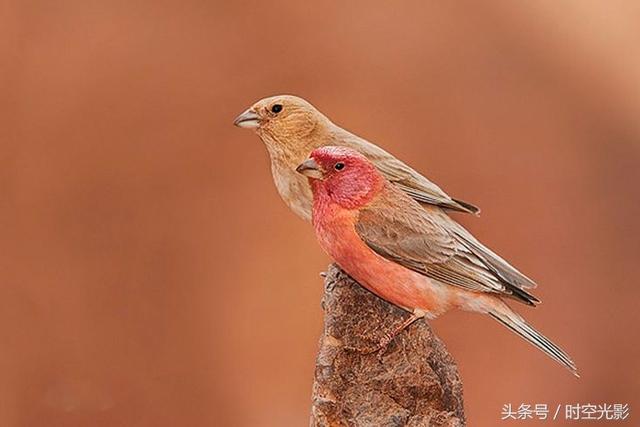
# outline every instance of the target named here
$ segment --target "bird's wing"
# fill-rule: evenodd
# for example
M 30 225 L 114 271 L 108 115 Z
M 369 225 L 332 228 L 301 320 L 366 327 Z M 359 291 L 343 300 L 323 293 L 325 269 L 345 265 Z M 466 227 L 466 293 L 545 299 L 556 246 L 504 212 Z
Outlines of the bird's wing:
M 361 239 L 376 253 L 403 266 L 440 282 L 479 292 L 490 292 L 513 297 L 522 302 L 532 305 L 539 301 L 524 289 L 535 286 L 535 284 L 481 244 L 459 225 L 440 210 L 433 208 L 425 209 L 398 190 L 387 186 L 384 191 L 385 197 L 379 197 L 368 206 L 361 210 L 356 225 L 356 230 Z
M 354 135 L 349 134 L 347 138 L 343 137 L 346 144 L 358 150 L 373 162 L 381 173 L 388 179 L 418 202 L 440 206 L 447 209 L 475 214 L 479 214 L 480 208 L 472 204 L 452 198 L 436 185 L 407 165 L 376 145 L 372 144 L 365 140 Z

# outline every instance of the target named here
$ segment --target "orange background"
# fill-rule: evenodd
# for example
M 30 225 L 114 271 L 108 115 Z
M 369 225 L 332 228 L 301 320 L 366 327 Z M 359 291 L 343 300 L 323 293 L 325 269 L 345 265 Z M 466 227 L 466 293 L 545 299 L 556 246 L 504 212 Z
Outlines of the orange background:
M 574 356 L 583 376 L 578 380 L 494 322 L 473 314 L 452 313 L 432 323 L 458 361 L 464 382 L 467 417 L 471 426 L 498 426 L 503 404 L 629 403 L 633 425 L 640 412 L 640 347 L 638 340 L 640 173 L 640 9 L 636 1 L 446 2 L 323 2 L 101 1 L 10 1 L 0 4 L 0 369 L 0 426 L 307 426 L 314 358 L 322 322 L 320 273 L 327 264 L 309 227 L 286 209 L 273 187 L 265 149 L 255 135 L 230 125 L 235 116 L 260 97 L 281 93 L 303 95 L 336 122 L 392 151 L 456 196 L 482 206 L 483 217 L 457 216 L 472 232 L 538 282 L 542 307 L 519 311 Z

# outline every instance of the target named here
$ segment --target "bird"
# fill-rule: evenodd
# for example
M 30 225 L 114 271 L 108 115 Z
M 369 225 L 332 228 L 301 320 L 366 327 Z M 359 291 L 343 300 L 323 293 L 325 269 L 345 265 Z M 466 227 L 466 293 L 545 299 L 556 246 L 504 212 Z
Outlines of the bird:
M 259 100 L 237 117 L 233 123 L 240 128 L 254 129 L 265 145 L 270 157 L 272 174 L 278 192 L 290 209 L 300 217 L 308 221 L 311 217 L 312 195 L 305 178 L 295 172 L 296 166 L 306 159 L 311 150 L 328 145 L 349 147 L 358 151 L 370 159 L 388 180 L 422 204 L 438 206 L 448 210 L 469 213 L 478 215 L 480 210 L 477 206 L 449 196 L 442 189 L 406 164 L 381 148 L 358 136 L 336 125 L 306 100 L 292 95 L 278 95 Z
M 438 206 L 422 206 L 414 199 L 387 180 L 367 158 L 357 151 L 347 147 L 325 146 L 312 151 L 309 157 L 296 168 L 297 172 L 307 178 L 313 195 L 312 222 L 318 242 L 324 251 L 350 276 L 379 297 L 411 313 L 406 321 L 382 340 L 379 347 L 384 347 L 401 331 L 415 321 L 422 318 L 433 319 L 453 309 L 487 314 L 545 353 L 578 377 L 577 367 L 568 354 L 530 325 L 506 303 L 507 298 L 533 307 L 540 301 L 529 291 L 535 284 L 480 242 Z

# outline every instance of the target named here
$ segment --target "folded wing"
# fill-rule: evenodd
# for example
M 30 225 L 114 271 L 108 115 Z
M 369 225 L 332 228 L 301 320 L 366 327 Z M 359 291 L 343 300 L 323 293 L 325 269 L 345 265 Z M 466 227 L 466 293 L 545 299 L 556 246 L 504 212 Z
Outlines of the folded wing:
M 536 284 L 483 245 L 461 226 L 454 221 L 440 209 L 435 207 L 425 208 L 414 202 L 405 194 L 389 185 L 380 196 L 367 207 L 361 211 L 356 226 L 357 233 L 368 246 L 378 254 L 403 266 L 426 276 L 447 284 L 478 292 L 489 292 L 511 297 L 526 304 L 535 305 L 539 300 L 525 290 Z
M 359 151 L 372 161 L 384 176 L 418 202 L 439 206 L 446 209 L 475 214 L 479 214 L 480 209 L 474 205 L 451 197 L 435 184 L 401 161 L 379 147 L 357 136 L 341 129 L 336 131 L 335 140 L 336 145 L 346 145 Z

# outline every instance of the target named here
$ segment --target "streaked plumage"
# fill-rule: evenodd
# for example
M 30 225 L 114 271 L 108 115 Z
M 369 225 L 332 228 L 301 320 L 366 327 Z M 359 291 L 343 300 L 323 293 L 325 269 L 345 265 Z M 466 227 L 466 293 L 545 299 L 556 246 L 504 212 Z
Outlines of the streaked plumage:
M 361 209 L 356 224 L 356 230 L 361 239 L 378 254 L 399 263 L 405 267 L 432 278 L 470 290 L 496 293 L 515 298 L 530 305 L 540 301 L 524 290 L 536 286 L 534 282 L 515 269 L 479 242 L 467 231 L 437 207 L 422 207 L 414 203 L 408 203 L 406 195 L 390 186 L 385 186 L 382 191 L 383 197 L 376 198 L 367 206 Z

